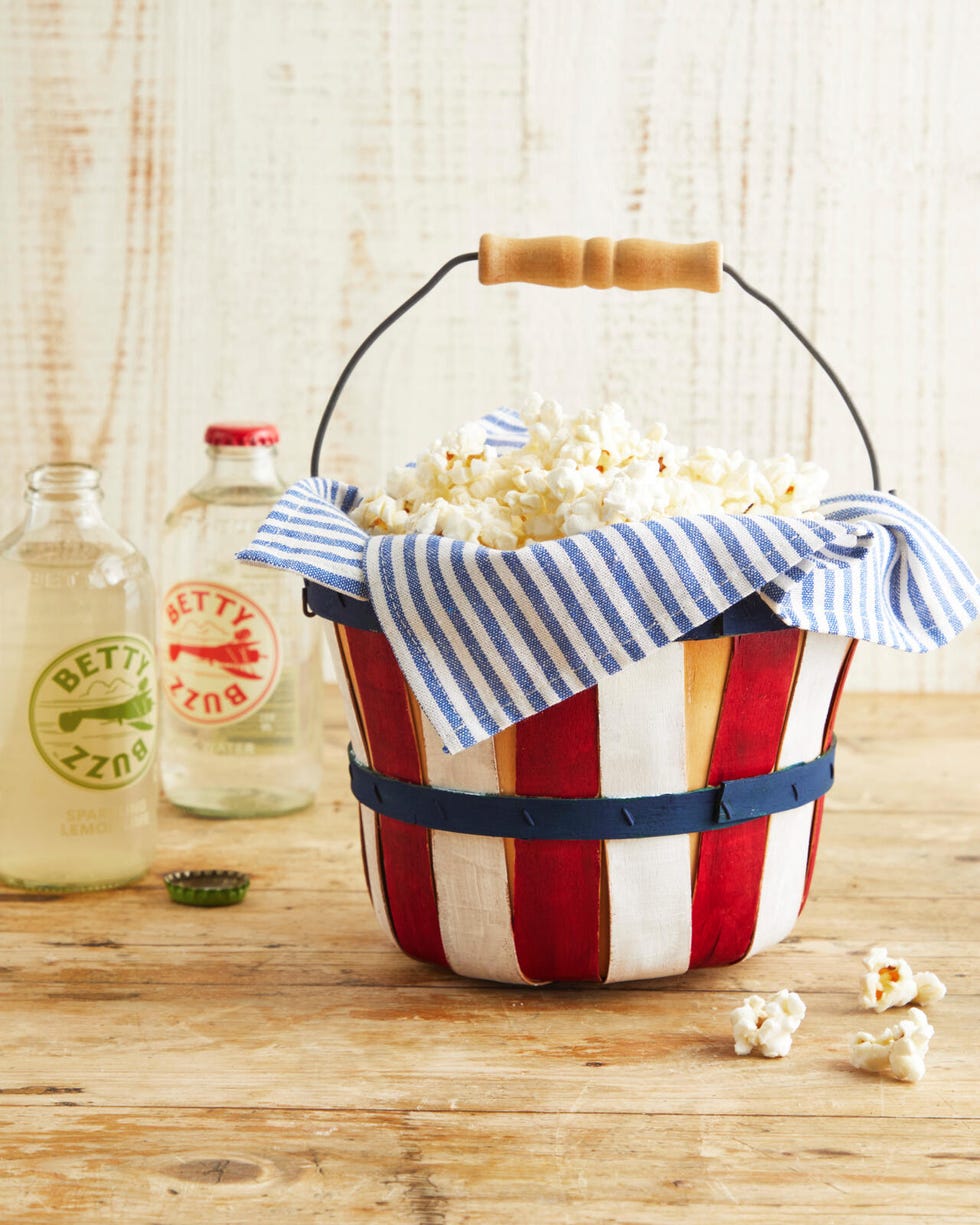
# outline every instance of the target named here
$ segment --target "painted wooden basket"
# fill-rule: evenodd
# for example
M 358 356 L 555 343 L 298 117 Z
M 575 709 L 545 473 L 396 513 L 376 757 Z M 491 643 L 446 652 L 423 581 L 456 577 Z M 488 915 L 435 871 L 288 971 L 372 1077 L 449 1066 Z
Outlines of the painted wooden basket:
M 463 975 L 511 983 L 632 980 L 679 974 L 697 967 L 734 963 L 787 937 L 807 897 L 820 833 L 823 798 L 833 777 L 833 722 L 855 643 L 850 639 L 788 628 L 755 596 L 621 672 L 459 754 L 450 757 L 408 687 L 370 606 L 309 582 L 304 598 L 310 614 L 325 617 L 338 680 L 348 701 L 352 786 L 359 803 L 365 874 L 378 923 L 406 954 Z M 484 237 L 479 252 L 456 258 L 373 332 L 349 362 L 325 411 L 313 452 L 314 475 L 327 422 L 353 366 L 373 340 L 456 264 L 479 257 L 481 281 L 718 289 L 722 268 L 800 334 L 784 315 L 721 262 L 717 243 L 683 247 L 649 242 L 559 239 L 520 241 Z M 877 484 L 877 464 L 865 431 L 840 381 L 801 335 L 840 390 L 864 435 Z

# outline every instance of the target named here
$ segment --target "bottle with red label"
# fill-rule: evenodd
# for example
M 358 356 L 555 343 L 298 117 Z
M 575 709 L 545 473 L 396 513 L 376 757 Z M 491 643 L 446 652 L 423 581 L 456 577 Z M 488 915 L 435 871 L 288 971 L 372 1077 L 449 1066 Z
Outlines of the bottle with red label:
M 296 581 L 283 572 L 243 564 L 235 558 L 286 488 L 276 469 L 278 431 L 272 424 L 236 422 L 208 426 L 205 436 L 210 467 L 167 516 L 163 541 L 162 598 L 159 641 L 162 703 L 161 769 L 164 792 L 172 803 L 196 815 L 211 817 L 256 817 L 287 813 L 305 807 L 315 796 L 321 771 L 320 696 L 322 684 L 319 631 L 315 621 L 304 617 Z

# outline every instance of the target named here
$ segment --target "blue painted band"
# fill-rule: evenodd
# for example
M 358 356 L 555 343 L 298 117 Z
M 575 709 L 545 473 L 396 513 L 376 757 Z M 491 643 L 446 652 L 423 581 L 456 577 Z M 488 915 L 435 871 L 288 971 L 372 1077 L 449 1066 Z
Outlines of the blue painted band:
M 677 641 L 691 641 L 762 632 L 783 631 L 791 628 L 778 618 L 758 595 L 752 594 L 691 631 Z M 370 601 L 356 599 L 311 581 L 305 583 L 304 604 L 311 614 L 355 628 L 380 631 L 381 627 Z
M 358 800 L 372 810 L 407 823 L 450 832 L 531 840 L 583 840 L 633 838 L 702 832 L 803 806 L 825 794 L 832 786 L 836 740 L 825 753 L 812 760 L 764 774 L 692 791 L 640 797 L 606 797 L 571 799 L 474 793 L 409 783 L 383 775 L 357 762 L 349 751 L 352 792 Z
M 304 610 L 313 615 L 350 627 L 381 632 L 381 626 L 370 602 L 347 595 L 318 583 L 306 580 L 303 594 Z

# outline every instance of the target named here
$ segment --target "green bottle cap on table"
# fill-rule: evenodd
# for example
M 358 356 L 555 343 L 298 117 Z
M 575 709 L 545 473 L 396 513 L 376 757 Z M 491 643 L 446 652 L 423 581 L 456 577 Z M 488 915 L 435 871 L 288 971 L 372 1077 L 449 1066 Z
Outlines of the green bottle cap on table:
M 175 902 L 186 905 L 211 907 L 233 905 L 243 900 L 250 884 L 250 877 L 242 872 L 221 870 L 208 870 L 198 871 L 184 870 L 165 874 L 163 879 L 171 899 Z

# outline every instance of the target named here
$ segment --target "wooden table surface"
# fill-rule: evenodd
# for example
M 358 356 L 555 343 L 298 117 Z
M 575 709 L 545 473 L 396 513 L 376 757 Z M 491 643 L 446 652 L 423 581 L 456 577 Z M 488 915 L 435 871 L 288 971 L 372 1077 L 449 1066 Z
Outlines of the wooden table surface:
M 111 893 L 57 897 L 0 892 L 2 1013 L 0 1081 L 0 1218 L 3 1222 L 276 1223 L 387 1221 L 448 1225 L 459 1222 L 754 1222 L 781 1209 L 795 1220 L 980 1222 L 977 894 L 978 698 L 859 696 L 845 698 L 840 715 L 837 784 L 830 797 L 811 899 L 790 940 L 744 964 L 665 980 L 609 987 L 521 989 L 467 981 L 414 962 L 387 945 L 377 928 L 363 881 L 355 815 L 348 795 L 340 703 L 333 694 L 326 733 L 327 777 L 317 806 L 294 816 L 254 822 L 208 822 L 164 810 L 158 861 L 140 885 Z M 893 1023 L 903 1013 L 867 1014 L 856 1003 L 862 953 L 877 942 L 945 980 L 950 995 L 929 1011 L 936 1030 L 924 1080 L 913 1086 L 855 1071 L 847 1064 L 847 1036 Z M 809 1008 L 788 1059 L 735 1058 L 727 1015 L 747 994 L 798 990 Z M 185 866 L 242 868 L 254 879 L 245 904 L 211 912 L 170 903 L 160 873 Z

